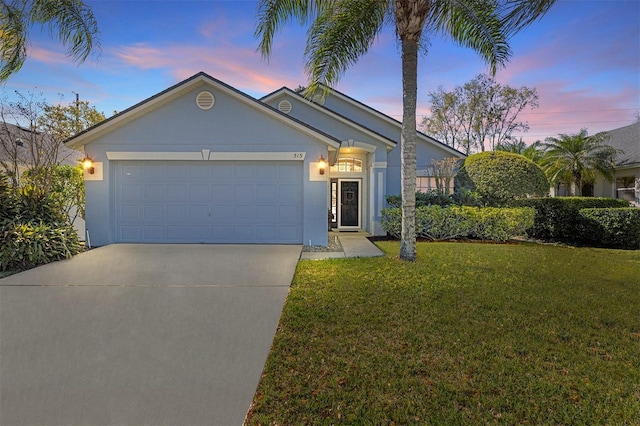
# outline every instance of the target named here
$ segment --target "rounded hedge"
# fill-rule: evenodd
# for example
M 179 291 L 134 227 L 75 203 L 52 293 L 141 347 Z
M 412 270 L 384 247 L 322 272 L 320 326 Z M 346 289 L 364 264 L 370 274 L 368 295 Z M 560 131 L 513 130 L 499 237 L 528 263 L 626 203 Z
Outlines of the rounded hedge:
M 535 163 L 522 155 L 500 151 L 494 151 L 474 154 L 466 158 L 463 165 L 456 178 L 457 178 L 461 191 L 470 191 L 476 193 L 485 205 L 505 205 L 511 200 L 530 197 L 540 197 L 548 194 L 550 186 L 543 170 Z

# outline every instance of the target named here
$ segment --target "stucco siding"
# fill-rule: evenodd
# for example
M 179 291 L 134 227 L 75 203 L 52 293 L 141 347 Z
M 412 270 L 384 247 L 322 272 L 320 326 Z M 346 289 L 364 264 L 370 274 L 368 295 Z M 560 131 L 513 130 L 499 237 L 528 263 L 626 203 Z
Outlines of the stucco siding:
M 102 163 L 103 173 L 102 180 L 86 181 L 86 207 L 87 227 L 93 245 L 98 246 L 112 243 L 117 240 L 114 229 L 115 213 L 115 179 L 108 153 L 119 152 L 187 152 L 196 154 L 208 149 L 213 157 L 215 152 L 239 153 L 245 152 L 258 154 L 262 152 L 304 152 L 304 159 L 294 160 L 302 162 L 303 178 L 303 241 L 311 241 L 315 244 L 327 244 L 326 228 L 327 192 L 326 182 L 310 182 L 309 166 L 323 155 L 326 159 L 328 155 L 327 144 L 264 112 L 243 100 L 208 85 L 202 85 L 167 103 L 151 109 L 85 145 L 85 152 L 96 162 Z M 211 91 L 216 98 L 214 107 L 206 112 L 198 108 L 195 101 L 196 95 L 204 89 Z M 202 153 L 203 161 L 208 161 Z

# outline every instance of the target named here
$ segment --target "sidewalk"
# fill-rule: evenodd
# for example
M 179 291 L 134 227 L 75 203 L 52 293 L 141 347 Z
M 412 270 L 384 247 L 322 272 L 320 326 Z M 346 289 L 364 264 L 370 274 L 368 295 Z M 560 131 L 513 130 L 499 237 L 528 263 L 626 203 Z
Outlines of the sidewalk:
M 373 257 L 384 256 L 384 253 L 367 238 L 365 234 L 353 233 L 344 233 L 335 235 L 339 240 L 343 248 L 343 252 L 302 252 L 300 259 L 307 260 L 317 260 L 333 258 L 346 258 L 369 257 Z M 334 238 L 331 234 L 329 238 Z

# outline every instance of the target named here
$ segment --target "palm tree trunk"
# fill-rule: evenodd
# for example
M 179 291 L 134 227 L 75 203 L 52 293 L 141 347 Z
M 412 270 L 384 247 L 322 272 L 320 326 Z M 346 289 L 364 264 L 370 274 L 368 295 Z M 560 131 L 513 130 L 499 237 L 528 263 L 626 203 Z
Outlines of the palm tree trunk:
M 414 261 L 416 257 L 415 200 L 416 186 L 416 144 L 417 134 L 416 129 L 417 77 L 418 45 L 416 40 L 406 38 L 401 40 L 402 50 L 403 111 L 401 140 L 402 221 L 400 255 L 402 260 Z

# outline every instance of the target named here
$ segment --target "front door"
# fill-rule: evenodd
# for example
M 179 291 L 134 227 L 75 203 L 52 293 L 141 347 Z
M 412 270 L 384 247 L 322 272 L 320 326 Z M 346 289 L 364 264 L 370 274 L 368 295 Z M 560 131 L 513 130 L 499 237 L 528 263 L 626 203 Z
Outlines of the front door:
M 360 187 L 360 180 L 339 180 L 339 190 L 340 200 L 339 221 L 338 228 L 360 228 L 360 195 L 359 191 Z

